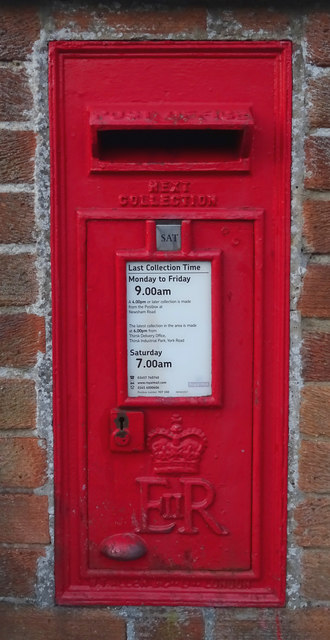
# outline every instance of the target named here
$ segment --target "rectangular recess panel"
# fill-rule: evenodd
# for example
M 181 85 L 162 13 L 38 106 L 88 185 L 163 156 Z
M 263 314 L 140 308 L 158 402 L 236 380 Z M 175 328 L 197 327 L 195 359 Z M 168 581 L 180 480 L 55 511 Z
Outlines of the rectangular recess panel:
M 50 106 L 52 166 L 52 283 L 53 289 L 55 486 L 56 512 L 56 599 L 59 604 L 239 606 L 279 606 L 285 599 L 286 476 L 290 180 L 290 44 L 286 42 L 212 43 L 99 43 L 62 42 L 50 44 Z
M 117 288 L 121 300 L 126 299 L 126 315 L 121 306 L 117 305 L 117 340 L 119 352 L 128 354 L 126 362 L 119 358 L 117 374 L 119 406 L 157 404 L 162 399 L 171 399 L 182 405 L 193 402 L 197 404 L 219 404 L 221 391 L 221 251 L 184 251 L 187 240 L 191 249 L 190 236 L 192 232 L 192 222 L 184 221 L 182 226 L 183 234 L 183 250 L 173 252 L 134 252 L 125 251 L 117 252 Z M 146 228 L 155 240 L 155 224 L 149 220 Z M 149 368 L 154 370 L 143 376 Z M 216 324 L 212 333 L 212 322 Z
M 131 263 L 134 252 L 138 263 L 142 253 L 140 245 L 148 244 L 150 221 L 132 219 L 127 212 L 125 219 L 99 220 L 89 211 L 79 214 L 80 225 L 86 226 L 86 254 L 82 259 L 86 280 L 81 281 L 81 295 L 86 290 L 87 355 L 87 425 L 103 424 L 104 396 L 111 406 L 138 408 L 144 412 L 146 432 L 144 452 L 133 454 L 124 451 L 110 454 L 107 445 L 107 424 L 97 438 L 93 429 L 88 432 L 88 489 L 89 539 L 94 542 L 90 548 L 89 567 L 122 573 L 123 569 L 130 577 L 156 571 L 158 585 L 164 585 L 171 566 L 175 577 L 182 571 L 181 578 L 195 585 L 191 570 L 196 570 L 196 582 L 200 579 L 199 572 L 206 571 L 201 581 L 213 578 L 222 579 L 222 570 L 244 572 L 253 576 L 251 548 L 252 497 L 251 493 L 252 427 L 254 275 L 255 261 L 259 261 L 262 243 L 261 212 L 249 212 L 252 219 L 231 221 L 223 235 L 223 222 L 213 215 L 212 220 L 204 220 L 201 214 L 189 221 L 190 259 L 195 263 L 202 247 L 213 243 L 215 278 L 213 289 L 224 316 L 221 320 L 215 310 L 212 314 L 215 336 L 225 333 L 226 341 L 216 341 L 214 379 L 219 380 L 219 363 L 240 362 L 240 371 L 227 365 L 226 405 L 221 408 L 212 397 L 170 398 L 149 397 L 127 398 L 127 375 L 120 376 L 122 360 L 117 355 L 127 352 L 120 340 L 109 341 L 109 326 L 126 327 L 124 296 L 126 285 L 126 265 Z M 149 549 L 144 556 L 118 567 L 118 560 L 105 557 L 100 551 L 104 541 L 123 532 L 130 532 L 142 538 Z M 112 261 L 118 262 L 118 253 L 124 262 L 116 273 L 116 282 L 110 281 L 106 291 L 99 271 L 110 274 Z M 226 276 L 220 293 L 219 252 L 222 248 L 225 257 Z M 117 378 L 117 393 L 122 378 L 125 394 L 117 398 L 113 378 L 116 361 L 119 371 Z M 236 292 L 229 304 L 223 304 L 235 284 Z M 240 262 L 244 263 L 246 281 L 240 281 Z M 153 265 L 159 264 L 160 251 L 150 259 Z M 214 411 L 205 415 L 205 407 L 215 406 Z M 124 482 L 125 500 L 120 489 Z M 261 245 L 255 250 L 256 238 Z M 109 486 L 117 489 L 109 494 Z M 119 251 L 125 243 L 126 251 Z M 236 384 L 241 391 L 238 398 Z M 181 283 L 183 290 L 189 285 Z

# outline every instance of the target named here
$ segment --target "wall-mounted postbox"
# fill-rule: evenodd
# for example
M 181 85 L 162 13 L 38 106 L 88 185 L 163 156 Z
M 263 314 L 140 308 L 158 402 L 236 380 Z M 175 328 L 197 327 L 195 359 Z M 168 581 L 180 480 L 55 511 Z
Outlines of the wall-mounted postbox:
M 113 604 L 272 605 L 283 603 L 285 578 L 285 520 L 287 391 L 290 92 L 289 87 L 290 45 L 286 42 L 254 43 L 66 43 L 51 44 L 52 241 L 53 259 L 57 602 Z

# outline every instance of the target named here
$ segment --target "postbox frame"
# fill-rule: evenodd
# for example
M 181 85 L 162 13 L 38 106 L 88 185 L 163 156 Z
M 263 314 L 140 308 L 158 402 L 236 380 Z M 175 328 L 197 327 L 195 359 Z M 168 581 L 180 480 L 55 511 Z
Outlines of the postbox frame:
M 167 589 L 151 589 L 141 582 L 140 594 L 133 593 L 128 583 L 125 597 L 127 604 L 140 604 L 145 597 L 149 604 L 181 604 L 223 606 L 278 606 L 284 604 L 285 595 L 287 438 L 288 372 L 289 250 L 289 217 L 290 187 L 289 183 L 290 147 L 290 42 L 240 43 L 225 42 L 183 43 L 60 42 L 50 44 L 51 159 L 52 163 L 52 248 L 54 400 L 56 536 L 56 585 L 57 601 L 61 604 L 120 604 L 124 596 L 116 597 L 116 586 L 109 587 L 106 577 L 96 592 L 93 586 L 99 573 L 88 568 L 85 550 L 86 538 L 86 488 L 81 493 L 81 487 L 86 487 L 86 373 L 84 324 L 85 312 L 85 292 L 81 286 L 77 305 L 79 322 L 76 340 L 80 366 L 79 381 L 73 383 L 67 378 L 68 336 L 63 308 L 75 304 L 65 283 L 68 266 L 68 248 L 77 241 L 82 249 L 76 255 L 78 275 L 83 280 L 85 266 L 84 259 L 84 238 L 87 220 L 124 216 L 122 211 L 80 209 L 76 211 L 77 220 L 75 238 L 67 236 L 64 189 L 65 171 L 60 151 L 62 142 L 59 132 L 63 127 L 63 116 L 59 105 L 63 99 L 61 82 L 63 63 L 66 57 L 117 55 L 152 53 L 156 55 L 171 53 L 181 55 L 194 53 L 200 55 L 264 56 L 276 58 L 278 63 L 278 80 L 281 87 L 277 106 L 285 135 L 277 140 L 282 161 L 274 178 L 281 186 L 283 198 L 282 211 L 274 230 L 277 236 L 274 297 L 278 302 L 278 341 L 281 346 L 276 358 L 276 367 L 280 374 L 276 388 L 276 400 L 282 408 L 281 419 L 274 421 L 277 456 L 273 480 L 279 491 L 273 503 L 280 532 L 276 539 L 275 547 L 268 541 L 261 543 L 261 523 L 266 514 L 259 494 L 254 495 L 252 525 L 254 534 L 252 552 L 254 571 L 243 572 L 235 577 L 232 572 L 221 572 L 221 576 L 205 597 L 202 588 L 189 592 L 176 589 L 169 594 Z M 257 232 L 255 236 L 255 284 L 261 293 L 262 267 L 262 211 L 235 209 L 230 211 L 217 208 L 217 218 L 226 220 L 253 219 Z M 253 481 L 261 478 L 261 460 L 260 439 L 262 407 L 257 401 L 254 406 L 255 415 Z M 255 331 L 254 354 L 260 356 L 262 349 L 262 294 L 255 296 Z M 72 431 L 68 428 L 67 396 L 69 387 L 77 400 L 80 429 Z M 267 557 L 268 567 L 275 567 L 279 582 L 275 590 L 257 582 Z M 198 211 L 185 208 L 184 212 L 169 213 L 168 218 L 178 219 L 182 213 L 185 219 L 198 217 Z M 257 363 L 255 371 L 255 395 L 259 396 L 263 367 Z M 69 463 L 71 450 L 77 450 L 79 462 L 73 469 Z M 164 219 L 164 212 L 152 210 L 152 219 Z M 200 211 L 202 219 L 212 219 L 213 212 Z M 136 211 L 126 210 L 127 220 L 136 218 Z M 150 212 L 140 212 L 141 219 L 149 217 Z M 257 357 L 256 362 L 261 363 L 263 358 Z M 76 543 L 70 545 L 71 535 Z

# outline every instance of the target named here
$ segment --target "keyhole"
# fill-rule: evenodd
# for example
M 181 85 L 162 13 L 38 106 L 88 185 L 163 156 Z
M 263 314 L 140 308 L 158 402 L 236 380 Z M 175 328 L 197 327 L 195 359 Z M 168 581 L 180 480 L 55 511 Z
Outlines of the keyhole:
M 128 427 L 129 420 L 127 415 L 124 411 L 118 412 L 114 421 L 116 425 L 116 429 L 112 432 L 112 437 L 115 448 L 116 451 L 118 447 L 123 447 L 128 445 L 131 438 Z
M 128 427 L 128 419 L 125 413 L 118 413 L 115 422 L 117 426 L 117 428 L 121 435 L 125 434 Z

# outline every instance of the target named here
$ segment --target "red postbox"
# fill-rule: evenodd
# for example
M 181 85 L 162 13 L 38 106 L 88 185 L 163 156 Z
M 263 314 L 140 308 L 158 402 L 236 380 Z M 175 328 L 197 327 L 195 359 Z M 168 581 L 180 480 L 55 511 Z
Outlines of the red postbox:
M 289 42 L 219 43 L 58 43 L 51 43 L 52 254 L 53 260 L 56 535 L 57 602 L 110 604 L 275 605 L 283 603 L 285 588 L 285 528 L 289 257 L 290 49 Z

